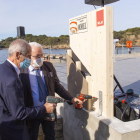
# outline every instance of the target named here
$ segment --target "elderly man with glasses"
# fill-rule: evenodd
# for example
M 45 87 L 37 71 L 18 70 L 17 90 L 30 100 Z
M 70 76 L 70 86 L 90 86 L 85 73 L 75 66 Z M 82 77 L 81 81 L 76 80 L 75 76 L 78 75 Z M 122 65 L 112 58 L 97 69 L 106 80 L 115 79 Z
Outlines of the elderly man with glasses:
M 51 112 L 52 113 L 56 106 L 55 104 L 43 103 L 42 105 L 34 107 L 25 107 L 24 98 L 24 91 L 19 74 L 20 74 L 20 70 L 18 69 L 23 69 L 28 68 L 31 62 L 30 57 L 31 59 L 31 47 L 26 41 L 21 39 L 17 39 L 10 44 L 8 52 L 8 58 L 4 63 L 0 65 L 0 136 L 2 140 L 29 140 L 29 137 L 27 129 L 25 120 L 44 118 L 46 112 L 50 113 Z
M 51 96 L 55 96 L 55 92 L 63 98 L 67 100 L 71 101 L 71 103 L 76 104 L 77 100 L 81 105 L 83 102 L 76 98 L 72 97 L 68 91 L 64 89 L 64 88 L 60 83 L 56 73 L 56 71 L 53 65 L 49 62 L 43 61 L 43 51 L 42 47 L 39 43 L 33 42 L 30 43 L 32 49 L 31 60 L 31 64 L 28 69 L 25 69 L 21 70 L 21 80 L 23 84 L 25 91 L 24 89 L 25 99 L 25 105 L 29 107 L 32 106 L 40 106 L 46 102 L 46 98 L 48 95 Z M 49 121 L 42 119 L 36 119 L 29 121 L 29 129 L 30 139 L 33 140 L 37 140 L 39 130 L 39 126 L 41 123 L 43 130 L 44 135 L 45 133 L 45 140 L 55 140 L 55 135 L 54 128 L 55 122 L 53 121 Z M 56 110 L 54 110 L 54 113 L 56 117 Z

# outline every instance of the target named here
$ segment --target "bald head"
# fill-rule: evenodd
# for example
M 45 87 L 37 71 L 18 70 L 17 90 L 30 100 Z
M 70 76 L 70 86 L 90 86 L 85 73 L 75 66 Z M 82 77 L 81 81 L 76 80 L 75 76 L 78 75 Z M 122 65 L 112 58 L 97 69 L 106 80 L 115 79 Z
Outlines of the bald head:
M 31 53 L 31 46 L 28 44 L 29 43 L 22 39 L 17 39 L 11 43 L 9 47 L 8 52 L 9 57 L 12 57 L 16 52 L 20 52 L 21 53 L 25 56 L 29 53 Z

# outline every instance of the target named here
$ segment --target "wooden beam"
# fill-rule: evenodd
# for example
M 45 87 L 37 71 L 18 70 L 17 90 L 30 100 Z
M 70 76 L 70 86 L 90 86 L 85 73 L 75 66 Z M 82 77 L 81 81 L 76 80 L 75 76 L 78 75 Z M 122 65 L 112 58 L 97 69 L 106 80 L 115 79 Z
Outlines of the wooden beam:
M 70 48 L 68 51 L 67 49 L 67 53 L 72 59 L 72 50 Z
M 81 69 L 81 62 L 80 61 L 76 61 L 76 66 L 80 71 Z

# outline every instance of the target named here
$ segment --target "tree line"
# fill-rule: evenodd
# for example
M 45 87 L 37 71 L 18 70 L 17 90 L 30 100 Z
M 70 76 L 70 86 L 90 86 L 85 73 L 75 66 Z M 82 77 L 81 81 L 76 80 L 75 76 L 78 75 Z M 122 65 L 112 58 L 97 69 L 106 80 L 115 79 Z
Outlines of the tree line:
M 25 37 L 21 37 L 21 39 L 23 39 L 27 41 L 28 42 L 37 42 L 41 44 L 42 45 L 48 46 L 49 45 L 60 45 L 67 44 L 68 46 L 69 42 L 69 35 L 62 35 L 58 37 L 52 37 L 44 35 L 40 35 L 38 36 L 30 34 L 26 34 Z M 0 48 L 8 48 L 10 44 L 10 43 L 16 39 L 17 39 L 17 37 L 13 38 L 14 37 L 9 37 L 5 39 L 2 39 L 0 42 Z
M 38 35 L 38 36 L 30 34 L 26 34 L 25 37 L 21 37 L 21 38 L 26 40 L 28 42 L 37 42 L 45 46 L 52 45 L 61 45 L 65 44 L 69 45 L 69 35 L 62 35 L 58 37 L 52 37 L 44 35 Z M 136 27 L 134 28 L 130 28 L 126 30 L 122 31 L 114 31 L 114 39 L 119 39 L 119 43 L 122 44 L 122 42 L 125 46 L 126 42 L 126 41 L 131 40 L 134 45 L 136 44 L 138 44 L 136 43 L 140 41 L 140 27 Z M 0 48 L 8 48 L 10 44 L 13 40 L 17 39 L 17 37 L 13 38 L 14 37 L 9 37 L 5 39 L 4 38 L 1 42 L 0 40 Z
M 134 28 L 130 28 L 126 30 L 122 31 L 117 31 L 119 32 L 115 31 L 114 32 L 114 39 L 119 39 L 119 43 L 122 44 L 122 42 L 125 46 L 127 40 L 128 41 L 132 41 L 133 46 L 134 45 L 139 43 L 136 42 L 139 42 L 140 38 L 140 27 L 136 27 Z

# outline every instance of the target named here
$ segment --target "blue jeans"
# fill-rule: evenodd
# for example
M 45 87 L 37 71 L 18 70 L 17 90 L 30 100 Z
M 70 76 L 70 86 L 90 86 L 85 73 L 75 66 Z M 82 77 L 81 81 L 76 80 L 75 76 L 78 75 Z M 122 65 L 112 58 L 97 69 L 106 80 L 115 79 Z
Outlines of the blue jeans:
M 41 119 L 37 120 L 30 120 L 30 124 L 31 128 L 29 128 L 29 130 L 30 140 L 37 140 L 38 136 L 39 129 L 40 123 L 41 125 L 43 130 L 44 136 L 45 134 L 45 139 L 43 140 L 55 140 L 55 133 L 54 128 L 55 122 L 53 121 L 48 121 Z

